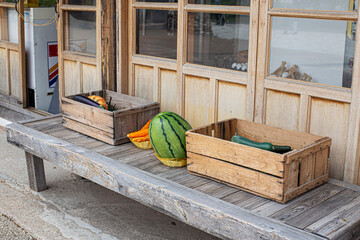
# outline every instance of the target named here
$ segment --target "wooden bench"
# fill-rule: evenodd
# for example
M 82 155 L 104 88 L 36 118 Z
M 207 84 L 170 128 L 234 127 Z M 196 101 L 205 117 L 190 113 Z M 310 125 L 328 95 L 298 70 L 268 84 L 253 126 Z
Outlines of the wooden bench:
M 304 194 L 286 204 L 282 204 L 203 178 L 188 174 L 186 168 L 170 168 L 163 165 L 156 158 L 151 150 L 143 150 L 135 147 L 130 143 L 114 146 L 109 145 L 63 127 L 60 115 L 26 122 L 6 125 L 6 131 L 8 142 L 25 150 L 30 184 L 31 189 L 38 191 L 46 190 L 46 186 L 43 159 L 53 163 L 105 187 L 180 220 L 204 231 L 224 239 L 355 239 L 360 238 L 360 187 L 331 179 L 327 183 Z

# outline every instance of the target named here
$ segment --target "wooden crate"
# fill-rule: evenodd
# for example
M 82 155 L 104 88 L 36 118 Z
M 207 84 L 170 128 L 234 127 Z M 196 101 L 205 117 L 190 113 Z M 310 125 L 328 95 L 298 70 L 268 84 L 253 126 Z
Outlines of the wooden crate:
M 113 145 L 118 145 L 129 141 L 126 135 L 141 128 L 151 118 L 159 113 L 159 103 L 143 99 L 106 90 L 107 91 L 99 91 L 83 94 L 84 96 L 95 95 L 101 96 L 108 102 L 111 96 L 112 98 L 112 104 L 116 104 L 115 107 L 117 110 L 113 112 L 103 109 L 90 106 L 73 100 L 74 96 L 62 97 L 61 101 L 62 105 L 63 125 L 68 128 Z
M 305 192 L 328 181 L 329 157 L 331 141 L 330 137 L 322 137 L 273 127 L 237 119 L 230 119 L 188 131 L 186 135 L 188 164 L 187 168 L 189 173 L 206 177 L 278 202 L 284 203 Z M 276 145 L 290 145 L 293 150 L 284 154 L 280 154 L 236 143 L 230 141 L 237 129 L 238 134 L 251 140 L 259 142 L 270 142 Z

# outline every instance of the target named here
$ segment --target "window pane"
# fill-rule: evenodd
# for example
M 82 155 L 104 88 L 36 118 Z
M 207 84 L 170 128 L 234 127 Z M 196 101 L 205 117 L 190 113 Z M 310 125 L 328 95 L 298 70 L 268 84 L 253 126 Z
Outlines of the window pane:
M 68 39 L 65 39 L 65 50 L 75 51 L 83 53 L 96 54 L 96 12 L 78 11 L 67 11 L 68 18 L 67 16 L 69 26 L 68 31 Z
M 39 7 L 52 7 L 56 4 L 56 0 L 39 0 Z
M 249 16 L 245 15 L 215 14 L 216 13 L 189 13 L 188 20 L 188 47 L 187 62 L 192 63 L 222 68 L 231 69 L 242 71 L 247 71 L 248 57 L 249 33 Z
M 192 4 L 198 4 L 215 5 L 227 5 L 244 6 L 250 6 L 250 0 L 189 0 L 189 3 Z
M 1 37 L 0 39 L 4 41 L 10 41 L 8 42 L 18 43 L 18 15 L 15 9 L 5 8 L 0 8 L 0 27 Z
M 137 2 L 155 2 L 170 3 L 176 3 L 179 1 L 177 0 L 137 0 Z
M 136 28 L 137 39 L 136 40 L 136 53 L 138 54 L 149 55 L 157 57 L 176 59 L 177 55 L 177 12 L 173 11 L 153 10 L 137 9 L 136 12 L 137 21 Z
M 345 87 L 351 87 L 352 71 L 352 64 L 354 56 L 355 34 L 355 23 L 343 21 L 290 18 L 273 17 L 272 22 L 270 64 L 270 75 L 336 86 Z M 285 68 L 287 72 L 284 72 Z M 284 65 L 284 67 L 279 66 Z
M 96 4 L 96 0 L 64 0 L 63 4 L 79 5 L 88 5 L 95 6 Z
M 292 1 L 286 0 L 273 0 L 273 8 L 280 8 L 301 9 L 322 10 L 348 11 L 353 11 L 358 8 L 357 7 L 358 5 L 358 1 L 355 1 L 356 2 L 356 6 L 355 7 L 354 3 L 350 3 L 354 1 L 342 0 L 290 0 Z

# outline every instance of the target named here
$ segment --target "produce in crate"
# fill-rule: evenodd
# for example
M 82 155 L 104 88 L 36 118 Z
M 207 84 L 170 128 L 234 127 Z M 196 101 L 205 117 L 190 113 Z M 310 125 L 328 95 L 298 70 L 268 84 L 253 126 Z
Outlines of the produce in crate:
M 127 136 L 134 144 L 136 146 L 143 149 L 149 149 L 151 148 L 151 144 L 149 140 L 149 125 L 151 121 L 151 119 L 138 131 L 127 134 Z
M 81 95 L 77 95 L 72 98 L 76 101 L 92 106 L 96 107 L 100 107 L 100 105 L 96 102 L 93 100 Z
M 111 96 L 109 102 L 106 102 L 105 99 L 100 96 L 94 95 L 88 96 L 88 97 L 81 95 L 77 95 L 72 98 L 76 101 L 92 106 L 102 108 L 111 111 L 116 111 L 115 106 L 117 104 L 113 105 L 111 104 L 112 98 Z
M 151 121 L 149 129 L 150 141 L 154 150 L 158 157 L 163 158 L 168 158 L 179 159 L 186 158 L 186 149 L 185 132 L 192 128 L 189 123 L 180 116 L 172 112 L 162 112 L 155 116 Z
M 237 131 L 234 136 L 231 139 L 231 141 L 253 147 L 265 150 L 283 154 L 284 153 L 291 151 L 291 147 L 289 146 L 284 146 L 274 145 L 268 142 L 257 142 L 253 141 L 241 136 L 237 135 Z
M 101 106 L 107 110 L 108 110 L 108 106 L 104 98 L 101 97 L 96 95 L 90 95 L 92 96 L 88 96 L 88 98 L 96 102 Z

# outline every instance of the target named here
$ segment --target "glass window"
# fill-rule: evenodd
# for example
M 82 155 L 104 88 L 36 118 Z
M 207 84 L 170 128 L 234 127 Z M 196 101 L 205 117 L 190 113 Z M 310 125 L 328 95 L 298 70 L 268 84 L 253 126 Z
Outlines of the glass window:
M 243 6 L 250 6 L 250 0 L 189 0 L 189 3 L 192 4 L 198 4 L 215 5 L 226 5 Z
M 66 11 L 68 22 L 68 39 L 65 39 L 65 50 L 75 51 L 83 53 L 96 54 L 96 12 L 78 11 Z
M 39 7 L 52 7 L 56 4 L 56 0 L 39 0 Z
M 358 1 L 340 0 L 273 0 L 273 8 L 279 8 L 300 9 L 322 10 L 346 11 L 353 11 L 358 8 L 357 7 Z M 356 2 L 356 7 L 354 3 L 354 2 Z
M 4 41 L 10 41 L 8 42 L 18 43 L 18 15 L 15 9 L 5 8 L 0 8 L 0 25 L 1 37 L 0 39 Z
M 64 0 L 63 4 L 79 5 L 86 5 L 95 6 L 96 4 L 96 0 Z
M 188 39 L 187 43 L 188 49 L 187 58 L 187 62 L 209 66 L 236 70 L 246 72 L 248 63 L 249 28 L 249 23 L 250 19 L 248 15 L 234 15 L 226 14 L 204 13 L 189 13 L 188 18 Z
M 179 1 L 177 0 L 137 0 L 137 2 L 154 2 L 169 3 L 176 3 Z
M 136 53 L 139 54 L 148 55 L 158 57 L 176 59 L 177 57 L 177 12 L 175 11 L 154 10 L 138 9 L 136 11 L 136 20 L 137 18 L 136 27 Z
M 272 23 L 270 57 L 270 75 L 317 83 L 343 87 L 351 87 L 352 71 L 353 65 L 355 38 L 355 23 L 343 21 L 326 20 L 272 17 Z

